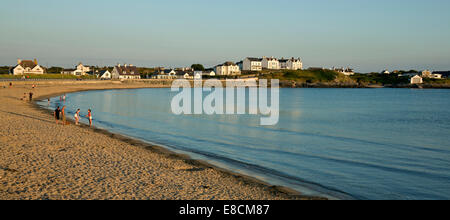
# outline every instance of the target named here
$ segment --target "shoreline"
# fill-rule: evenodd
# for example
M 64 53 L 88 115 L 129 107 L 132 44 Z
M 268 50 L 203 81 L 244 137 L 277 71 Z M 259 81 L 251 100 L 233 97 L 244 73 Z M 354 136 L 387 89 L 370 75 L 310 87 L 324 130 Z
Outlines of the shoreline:
M 213 170 L 220 173 L 223 178 L 237 182 L 246 186 L 251 186 L 256 188 L 281 199 L 294 200 L 321 200 L 325 199 L 324 197 L 303 195 L 299 192 L 289 188 L 281 186 L 270 185 L 253 177 L 241 174 L 222 168 L 213 165 L 205 161 L 199 160 L 195 160 L 186 154 L 176 153 L 164 147 L 150 144 L 145 142 L 106 130 L 94 127 L 90 128 L 86 124 L 79 127 L 93 133 L 99 134 L 135 147 L 140 148 L 170 160 L 181 162 L 193 167 L 189 170 Z M 98 88 L 66 88 L 60 91 L 54 92 L 48 92 L 42 95 L 37 95 L 33 102 L 31 104 L 32 110 L 46 114 L 50 116 L 51 111 L 43 108 L 38 104 L 37 105 L 36 100 L 42 100 L 68 93 L 97 90 L 124 89 L 155 88 L 165 88 L 160 86 L 154 86 L 143 84 L 138 85 L 128 82 L 118 86 L 116 82 L 114 86 L 108 85 Z M 237 194 L 235 199 L 241 200 Z M 215 198 L 220 200 L 229 198 Z M 39 82 L 34 84 L 36 84 L 40 87 Z M 105 84 L 103 81 L 98 84 Z M 72 118 L 67 121 L 72 122 Z M 82 82 L 75 84 L 83 84 Z

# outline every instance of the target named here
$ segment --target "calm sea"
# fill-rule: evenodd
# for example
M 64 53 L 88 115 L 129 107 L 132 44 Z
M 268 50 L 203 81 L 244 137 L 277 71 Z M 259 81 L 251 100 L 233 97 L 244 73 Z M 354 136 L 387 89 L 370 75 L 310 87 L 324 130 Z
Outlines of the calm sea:
M 450 199 L 450 90 L 370 89 L 280 89 L 280 122 L 275 126 L 259 126 L 260 116 L 250 115 L 187 115 L 177 116 L 172 114 L 170 104 L 172 97 L 177 95 L 168 89 L 136 89 L 132 90 L 93 91 L 68 94 L 66 104 L 71 118 L 76 108 L 81 108 L 83 116 L 87 114 L 87 109 L 92 108 L 95 126 L 169 148 L 177 152 L 187 153 L 194 158 L 205 160 L 215 165 L 258 178 L 273 184 L 287 186 L 314 195 L 327 195 L 334 198 L 355 199 Z M 58 97 L 52 99 L 49 107 L 46 101 L 39 104 L 52 109 L 62 104 Z

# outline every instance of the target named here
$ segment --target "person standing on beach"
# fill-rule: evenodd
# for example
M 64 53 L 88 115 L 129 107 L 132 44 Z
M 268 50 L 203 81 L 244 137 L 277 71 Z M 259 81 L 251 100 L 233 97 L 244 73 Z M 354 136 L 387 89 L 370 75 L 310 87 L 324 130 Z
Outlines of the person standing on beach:
M 60 119 L 60 115 L 61 111 L 59 105 L 56 110 L 55 108 L 54 115 L 56 122 L 56 124 L 58 124 Z
M 80 114 L 79 116 L 80 112 L 80 109 L 78 109 L 75 114 L 74 116 L 75 120 L 75 124 L 78 125 L 79 125 L 79 120 Z
M 89 120 L 89 124 L 91 125 L 89 125 L 91 128 L 92 124 L 92 113 L 90 108 L 88 111 L 88 115 L 84 116 L 87 117 Z
M 33 93 L 31 91 L 29 94 L 29 101 L 31 102 L 32 101 Z
M 65 112 L 66 106 L 62 106 L 64 107 L 61 109 L 62 122 L 65 127 L 66 123 L 67 125 L 66 118 Z

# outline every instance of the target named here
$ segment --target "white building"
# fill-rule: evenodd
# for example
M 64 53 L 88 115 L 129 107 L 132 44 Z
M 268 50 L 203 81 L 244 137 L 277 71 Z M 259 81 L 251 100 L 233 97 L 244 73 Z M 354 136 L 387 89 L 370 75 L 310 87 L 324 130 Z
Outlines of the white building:
M 132 65 L 128 65 L 126 64 L 123 66 L 119 64 L 120 65 L 115 66 L 112 72 L 111 71 L 112 79 L 141 79 L 141 77 L 137 67 L 136 67 Z
M 103 70 L 105 71 L 100 71 L 99 74 L 100 78 L 103 79 L 107 80 L 112 79 L 112 75 L 111 72 L 107 71 L 109 70 Z
M 423 82 L 423 78 L 418 75 L 415 75 L 415 76 L 411 78 L 411 84 L 422 84 Z
M 60 73 L 63 74 L 79 76 L 83 76 L 88 74 L 87 73 L 91 71 L 91 67 L 87 66 L 85 66 L 80 62 L 76 67 L 75 69 L 65 69 Z
M 44 68 L 39 65 L 36 59 L 33 60 L 35 61 L 29 60 L 24 60 L 18 59 L 17 61 L 17 65 L 11 69 L 10 74 L 16 75 L 33 74 L 44 74 Z
M 422 77 L 425 78 L 438 79 L 442 79 L 442 76 L 444 75 L 440 74 L 435 74 L 428 70 L 424 70 L 423 72 L 422 70 Z
M 212 77 L 216 76 L 216 73 L 212 70 L 206 70 L 202 71 L 194 71 L 194 78 L 198 79 L 200 75 L 202 77 L 205 76 Z
M 241 75 L 241 71 L 239 66 L 232 62 L 226 62 L 225 64 L 219 65 L 215 67 L 215 73 L 218 75 L 233 75 L 231 76 L 237 75 Z
M 193 79 L 194 77 L 194 72 L 192 71 L 183 71 L 179 70 L 177 71 L 176 72 L 176 78 L 181 79 Z M 198 74 L 197 76 L 199 76 Z
M 162 70 L 158 70 L 152 77 L 154 79 L 174 79 L 178 78 L 177 73 L 174 69 L 166 69 Z
M 84 76 L 87 72 L 91 71 L 91 68 L 89 66 L 85 66 L 80 62 L 76 67 L 76 69 L 82 72 Z
M 242 62 L 242 70 L 247 71 L 262 71 L 262 59 L 260 58 L 256 58 L 246 57 Z
M 295 58 L 287 59 L 282 58 L 282 59 L 279 60 L 280 65 L 280 69 L 297 70 L 303 69 L 303 64 L 300 58 L 296 59 Z
M 262 69 L 266 69 L 277 70 L 281 69 L 279 60 L 276 58 L 272 57 L 268 58 L 269 57 L 263 57 L 262 60 Z

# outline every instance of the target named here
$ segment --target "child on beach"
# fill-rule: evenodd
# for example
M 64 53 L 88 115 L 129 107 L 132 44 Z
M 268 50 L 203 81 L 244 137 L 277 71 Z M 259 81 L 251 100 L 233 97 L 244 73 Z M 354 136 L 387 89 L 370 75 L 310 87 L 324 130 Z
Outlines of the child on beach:
M 79 117 L 80 109 L 78 109 L 75 114 L 74 116 L 75 120 L 75 124 L 78 125 L 79 125 L 79 119 L 80 115 Z
M 88 111 L 88 115 L 84 116 L 87 117 L 89 120 L 90 128 L 92 125 L 92 113 L 90 108 Z

